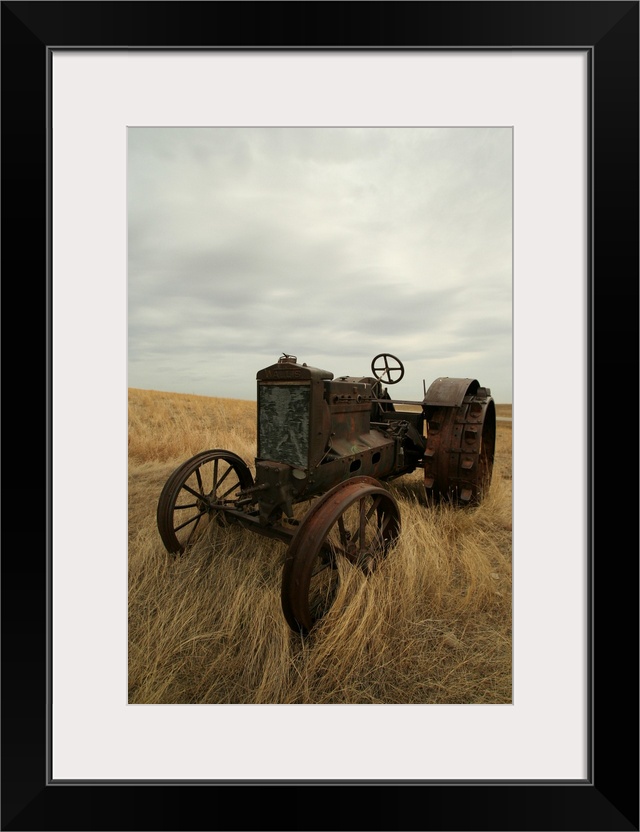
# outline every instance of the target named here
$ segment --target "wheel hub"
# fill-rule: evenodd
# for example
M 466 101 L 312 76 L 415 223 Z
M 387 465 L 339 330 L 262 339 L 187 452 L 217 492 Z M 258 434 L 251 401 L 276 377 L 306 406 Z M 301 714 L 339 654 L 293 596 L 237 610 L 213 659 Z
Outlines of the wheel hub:
M 198 511 L 206 512 L 211 513 L 212 511 L 211 503 L 214 496 L 214 492 L 210 492 L 210 493 L 197 501 L 197 507 Z

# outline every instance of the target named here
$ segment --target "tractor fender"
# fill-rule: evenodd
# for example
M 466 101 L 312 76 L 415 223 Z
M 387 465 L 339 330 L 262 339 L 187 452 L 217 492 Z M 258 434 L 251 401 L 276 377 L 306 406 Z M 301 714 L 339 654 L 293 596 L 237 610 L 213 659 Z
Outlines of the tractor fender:
M 460 407 L 466 396 L 477 396 L 485 398 L 491 395 L 490 390 L 480 386 L 477 380 L 469 378 L 457 378 L 441 377 L 433 381 L 426 393 L 422 403 L 425 408 L 446 406 L 451 407 Z

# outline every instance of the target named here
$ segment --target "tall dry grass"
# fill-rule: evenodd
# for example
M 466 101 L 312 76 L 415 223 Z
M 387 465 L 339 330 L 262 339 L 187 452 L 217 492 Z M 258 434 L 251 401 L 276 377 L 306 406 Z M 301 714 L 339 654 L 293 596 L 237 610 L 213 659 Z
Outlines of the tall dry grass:
M 345 569 L 336 604 L 306 639 L 298 636 L 286 625 L 280 606 L 280 584 L 285 545 L 237 527 L 216 528 L 183 559 L 167 555 L 156 528 L 157 499 L 167 478 L 178 465 L 201 450 L 223 448 L 241 455 L 253 470 L 256 450 L 256 403 L 131 389 L 129 393 L 129 703 L 376 704 L 510 703 L 512 698 L 511 569 L 511 423 L 499 421 L 494 476 L 489 494 L 481 505 L 472 509 L 425 506 L 419 471 L 388 484 L 400 505 L 402 528 L 398 542 L 389 557 L 367 578 L 357 569 Z

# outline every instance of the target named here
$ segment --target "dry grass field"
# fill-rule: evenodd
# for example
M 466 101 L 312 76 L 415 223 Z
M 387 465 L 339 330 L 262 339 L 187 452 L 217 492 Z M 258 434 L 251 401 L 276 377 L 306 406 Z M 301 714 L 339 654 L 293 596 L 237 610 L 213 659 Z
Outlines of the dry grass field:
M 470 509 L 426 506 L 421 485 L 421 469 L 388 485 L 400 505 L 402 529 L 395 549 L 371 576 L 353 568 L 329 614 L 304 639 L 290 631 L 281 611 L 280 585 L 285 545 L 237 527 L 213 527 L 211 534 L 182 558 L 168 556 L 156 527 L 156 507 L 163 485 L 176 467 L 201 450 L 221 448 L 236 452 L 255 472 L 256 436 L 256 402 L 129 389 L 129 702 L 133 704 L 170 703 L 205 704 L 503 704 L 512 702 L 512 612 L 511 567 L 512 542 L 511 421 L 498 421 L 496 456 L 491 490 L 482 504 Z M 511 416 L 511 405 L 497 405 L 498 416 Z

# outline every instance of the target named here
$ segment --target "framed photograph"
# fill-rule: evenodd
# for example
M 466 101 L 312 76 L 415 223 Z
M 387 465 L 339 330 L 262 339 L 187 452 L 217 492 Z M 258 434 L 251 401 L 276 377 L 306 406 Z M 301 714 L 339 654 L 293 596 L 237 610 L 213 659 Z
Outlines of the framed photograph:
M 10 535 L 3 560 L 4 678 L 2 829 L 445 829 L 638 830 L 637 667 L 637 559 L 622 556 L 630 533 L 622 494 L 630 479 L 606 432 L 621 346 L 638 328 L 638 2 L 184 3 L 2 3 L 4 146 L 4 267 L 21 326 L 10 328 L 9 385 L 24 390 L 32 349 L 12 350 L 44 332 L 44 472 L 29 467 L 29 480 L 46 479 L 43 537 Z M 387 700 L 244 698 L 231 693 L 169 695 L 152 673 L 152 639 L 134 642 L 146 654 L 135 686 L 131 684 L 131 632 L 137 625 L 127 614 L 131 495 L 127 480 L 129 388 L 165 387 L 137 373 L 152 337 L 160 290 L 172 250 L 146 234 L 144 216 L 154 212 L 156 232 L 166 220 L 158 180 L 175 174 L 176 136 L 191 165 L 179 172 L 193 194 L 203 157 L 194 136 L 215 136 L 220 193 L 237 193 L 245 166 L 231 157 L 270 141 L 259 181 L 244 179 L 245 202 L 209 201 L 218 213 L 252 209 L 278 187 L 279 222 L 256 224 L 233 258 L 284 245 L 284 181 L 292 172 L 275 152 L 294 137 L 308 160 L 317 136 L 344 160 L 347 140 L 374 142 L 394 171 L 374 181 L 397 187 L 386 201 L 410 248 L 410 200 L 442 171 L 482 168 L 484 201 L 461 176 L 456 223 L 470 267 L 480 259 L 473 214 L 507 203 L 512 302 L 511 374 L 513 413 L 513 636 L 510 696 L 501 689 L 466 700 L 396 694 Z M 251 321 L 233 324 L 242 290 L 258 297 L 265 285 L 235 278 L 218 287 L 228 343 L 248 338 Z M 378 288 L 399 343 L 397 294 L 405 292 L 407 308 L 426 298 L 417 282 L 404 285 L 380 272 Z M 467 284 L 459 290 L 491 338 L 499 324 L 495 306 L 481 310 L 490 290 Z M 193 271 L 206 220 L 185 211 L 183 245 L 193 249 Z M 344 305 L 357 314 L 360 287 L 349 292 L 343 277 Z M 359 313 L 386 326 L 367 298 Z M 439 165 L 420 164 L 430 138 Z M 180 657 L 202 655 L 186 634 Z M 332 235 L 334 265 L 348 256 Z M 177 690 L 180 661 L 164 677 Z M 313 306 L 326 318 L 333 305 L 316 298 Z M 316 181 L 332 184 L 315 156 Z M 187 337 L 179 328 L 165 338 L 179 346 Z M 232 381 L 242 365 L 229 349 Z M 440 631 L 455 649 L 455 627 Z M 388 271 L 402 256 L 390 248 Z M 432 348 L 425 315 L 424 352 Z M 188 338 L 206 330 L 201 316 Z

